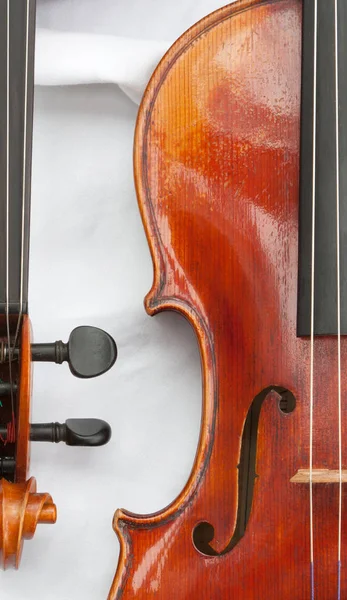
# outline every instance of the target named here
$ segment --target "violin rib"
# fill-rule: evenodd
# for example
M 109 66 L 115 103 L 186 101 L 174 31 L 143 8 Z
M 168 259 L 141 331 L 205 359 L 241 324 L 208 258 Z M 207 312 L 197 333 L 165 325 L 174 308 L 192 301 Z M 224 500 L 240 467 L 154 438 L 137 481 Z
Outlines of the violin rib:
M 120 540 L 121 553 L 109 600 L 212 600 L 256 600 L 263 599 L 300 600 L 310 597 L 309 495 L 307 485 L 294 485 L 290 479 L 301 469 L 308 469 L 310 340 L 296 335 L 297 307 L 300 119 L 301 83 L 302 2 L 298 0 L 242 0 L 217 11 L 188 30 L 167 53 L 151 79 L 139 113 L 135 141 L 135 177 L 139 204 L 154 265 L 154 283 L 144 303 L 150 316 L 164 310 L 177 310 L 191 322 L 200 344 L 203 382 L 203 414 L 199 444 L 193 470 L 183 491 L 169 507 L 153 515 L 135 515 L 119 509 L 114 517 L 114 528 Z M 337 361 L 336 338 L 323 337 L 316 341 L 315 369 L 318 374 L 314 392 L 321 401 L 315 412 L 315 469 L 337 469 L 338 447 L 336 432 L 337 409 L 328 410 L 324 399 L 337 397 Z M 338 486 L 320 485 L 314 489 L 315 524 L 316 582 L 320 600 L 330 600 L 337 589 Z M 256 443 L 243 450 L 252 428 L 257 428 Z M 342 580 L 341 597 L 347 594 L 347 579 Z M 342 395 L 347 391 L 347 378 L 343 374 Z M 342 356 L 346 358 L 347 344 L 342 338 Z M 245 478 L 252 493 L 245 493 Z M 343 540 L 347 532 L 343 523 Z

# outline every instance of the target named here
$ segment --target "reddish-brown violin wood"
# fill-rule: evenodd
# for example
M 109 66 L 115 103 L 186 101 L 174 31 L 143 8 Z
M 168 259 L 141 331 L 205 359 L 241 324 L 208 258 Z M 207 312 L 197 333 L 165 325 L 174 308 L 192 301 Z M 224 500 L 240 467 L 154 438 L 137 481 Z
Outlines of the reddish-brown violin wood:
M 309 498 L 308 485 L 289 482 L 298 470 L 309 467 L 309 401 L 310 341 L 296 337 L 301 69 L 302 0 L 241 0 L 205 18 L 185 34 L 165 56 L 150 82 L 139 114 L 135 148 L 135 174 L 140 207 L 154 263 L 154 284 L 146 299 L 146 309 L 151 316 L 162 310 L 177 310 L 190 321 L 199 339 L 203 378 L 203 415 L 200 440 L 193 471 L 181 495 L 164 511 L 148 516 L 135 515 L 118 510 L 113 523 L 121 544 L 119 563 L 109 600 L 260 600 L 264 599 L 301 600 L 310 598 Z M 251 513 L 245 535 L 232 551 L 220 556 L 206 556 L 195 549 L 192 538 L 194 527 L 203 520 L 212 524 L 215 531 L 211 546 L 221 553 L 233 535 L 237 512 L 240 445 L 245 419 L 255 396 L 263 389 L 280 385 L 292 391 L 298 404 L 292 414 L 282 414 L 274 392 L 267 395 L 260 418 L 256 462 L 257 475 Z M 314 469 L 338 469 L 337 339 L 325 337 L 315 341 Z M 331 600 L 337 596 L 338 485 L 322 483 L 314 486 L 314 523 L 316 591 L 318 600 Z M 341 599 L 347 597 L 347 552 L 342 553 Z M 346 411 L 343 407 L 343 456 L 346 456 Z M 347 518 L 343 519 L 342 548 L 347 548 Z M 347 396 L 347 371 L 342 372 L 342 398 Z M 346 338 L 342 339 L 342 362 L 347 360 Z M 342 510 L 347 514 L 345 493 Z
M 31 351 L 31 324 L 28 317 L 24 315 L 21 333 L 20 377 L 19 398 L 19 408 L 17 420 L 16 467 L 16 483 L 24 483 L 27 479 L 30 463 L 30 435 L 31 403 L 32 372 Z

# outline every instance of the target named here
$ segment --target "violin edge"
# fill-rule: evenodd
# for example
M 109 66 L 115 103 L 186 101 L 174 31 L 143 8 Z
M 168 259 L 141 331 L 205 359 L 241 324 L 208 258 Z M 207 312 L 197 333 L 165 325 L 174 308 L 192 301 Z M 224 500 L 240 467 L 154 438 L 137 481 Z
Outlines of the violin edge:
M 204 350 L 211 345 L 207 339 L 208 334 L 202 320 L 193 306 L 174 296 L 168 296 L 162 295 L 166 281 L 165 263 L 163 259 L 163 253 L 159 243 L 160 234 L 153 235 L 156 225 L 148 193 L 149 189 L 144 185 L 143 166 L 143 149 L 146 129 L 150 122 L 151 111 L 157 94 L 170 68 L 189 45 L 204 32 L 226 19 L 258 5 L 274 4 L 281 0 L 238 0 L 214 11 L 186 30 L 169 49 L 158 64 L 147 86 L 139 109 L 134 136 L 134 175 L 137 198 L 142 221 L 151 255 L 153 267 L 153 283 L 144 300 L 144 306 L 148 315 L 152 316 L 165 311 L 174 311 L 185 317 L 194 330 L 199 344 L 202 366 L 207 366 L 208 357 L 204 355 Z M 165 508 L 154 513 L 145 514 L 136 514 L 124 509 L 116 511 L 115 518 L 126 520 L 132 525 L 150 523 L 157 524 L 163 516 L 176 511 L 175 506 L 183 500 L 191 479 L 195 474 L 196 458 L 193 467 L 186 485 L 178 496 Z M 199 439 L 197 453 L 201 444 L 201 439 Z M 205 391 L 203 387 L 203 397 Z

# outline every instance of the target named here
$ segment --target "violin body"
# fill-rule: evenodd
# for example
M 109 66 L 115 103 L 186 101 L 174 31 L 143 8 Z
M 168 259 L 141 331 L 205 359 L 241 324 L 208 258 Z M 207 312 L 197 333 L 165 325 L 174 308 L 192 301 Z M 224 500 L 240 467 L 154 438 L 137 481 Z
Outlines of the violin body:
M 310 569 L 309 484 L 290 481 L 300 469 L 309 468 L 310 338 L 297 336 L 298 250 L 302 25 L 302 1 L 298 0 L 241 0 L 210 15 L 185 33 L 162 60 L 148 87 L 139 114 L 135 142 L 135 175 L 139 204 L 154 264 L 154 283 L 144 303 L 150 316 L 165 310 L 176 310 L 189 320 L 199 340 L 203 383 L 203 408 L 200 439 L 192 473 L 182 493 L 163 511 L 146 516 L 118 510 L 113 523 L 121 544 L 119 563 L 109 600 L 212 600 L 259 600 L 265 598 L 300 600 L 310 598 Z M 336 337 L 325 335 L 315 340 L 315 433 L 313 445 L 314 469 L 338 469 L 337 402 L 337 360 Z M 324 482 L 313 486 L 315 567 L 315 585 L 320 600 L 332 600 L 337 594 L 338 485 L 328 483 Z M 342 555 L 341 599 L 347 596 L 346 556 Z M 341 338 L 342 365 L 347 356 L 346 337 Z M 347 383 L 346 371 L 342 371 L 342 398 L 346 397 Z M 342 522 L 342 547 L 346 547 L 346 519 Z M 346 450 L 346 428 L 343 424 L 343 455 Z M 343 405 L 342 424 L 346 423 L 346 410 Z M 347 509 L 345 492 L 342 511 Z

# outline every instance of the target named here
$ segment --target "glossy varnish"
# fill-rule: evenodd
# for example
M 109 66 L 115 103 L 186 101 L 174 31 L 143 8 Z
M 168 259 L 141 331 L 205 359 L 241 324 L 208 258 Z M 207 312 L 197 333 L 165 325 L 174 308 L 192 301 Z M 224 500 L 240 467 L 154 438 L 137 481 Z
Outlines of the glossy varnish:
M 242 0 L 209 16 L 186 33 L 166 55 L 151 80 L 140 111 L 135 143 L 135 172 L 139 203 L 154 263 L 154 284 L 146 299 L 146 309 L 151 316 L 162 310 L 177 310 L 190 321 L 199 340 L 203 375 L 203 414 L 199 444 L 194 467 L 184 490 L 172 504 L 161 512 L 148 516 L 133 515 L 123 510 L 116 512 L 114 526 L 121 543 L 120 563 L 108 598 L 130 600 L 258 600 L 262 599 L 301 600 L 310 599 L 309 485 L 289 482 L 298 470 L 309 467 L 309 400 L 310 340 L 296 336 L 297 306 L 302 10 L 301 0 Z M 337 338 L 320 336 L 315 342 L 314 468 L 338 469 L 337 390 Z M 338 485 L 317 484 L 314 488 L 314 521 L 316 592 L 318 600 L 337 599 Z M 238 506 L 238 467 L 245 422 L 254 398 L 264 390 L 270 390 L 264 402 L 259 422 L 253 502 L 246 532 L 232 550 L 225 552 L 234 533 Z M 214 526 L 210 556 L 194 546 L 194 530 L 201 521 Z M 296 399 L 296 409 L 285 415 L 279 408 L 278 389 L 288 389 Z M 343 549 L 341 599 L 347 596 L 347 554 Z M 344 493 L 342 547 L 346 547 L 347 504 Z M 346 397 L 347 377 L 345 368 L 342 373 L 342 398 Z M 343 337 L 342 360 L 345 365 L 347 346 Z M 346 429 L 344 425 L 343 457 L 346 453 Z

